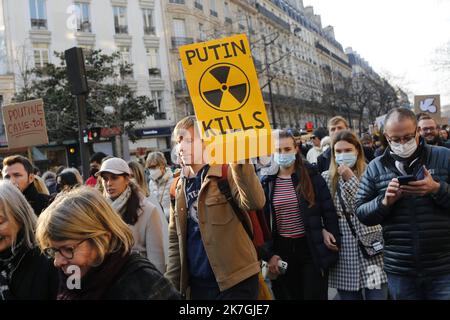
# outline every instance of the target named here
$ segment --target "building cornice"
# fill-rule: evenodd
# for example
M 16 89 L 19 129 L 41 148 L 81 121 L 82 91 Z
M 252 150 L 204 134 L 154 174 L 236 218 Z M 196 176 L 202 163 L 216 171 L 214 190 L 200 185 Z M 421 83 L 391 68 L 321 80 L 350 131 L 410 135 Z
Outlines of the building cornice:
M 39 42 L 40 43 L 51 43 L 51 32 L 47 30 L 31 30 L 29 31 L 30 41 L 33 43 Z

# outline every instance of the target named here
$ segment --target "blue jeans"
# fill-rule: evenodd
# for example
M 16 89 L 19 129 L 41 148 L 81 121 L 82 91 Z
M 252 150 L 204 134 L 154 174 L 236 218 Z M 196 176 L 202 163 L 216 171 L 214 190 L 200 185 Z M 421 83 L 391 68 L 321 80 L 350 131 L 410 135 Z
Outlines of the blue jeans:
M 387 273 L 389 291 L 393 300 L 450 300 L 450 274 L 434 276 L 420 277 L 411 277 L 394 275 Z
M 340 300 L 387 300 L 387 284 L 383 283 L 385 284 L 382 284 L 380 289 L 371 289 L 365 288 L 358 291 L 351 291 L 337 290 L 339 295 Z
M 220 290 L 218 286 L 213 287 L 201 286 L 191 284 L 191 300 L 256 300 L 258 296 L 258 291 L 259 285 L 258 278 L 258 274 L 246 279 L 232 287 L 222 292 Z

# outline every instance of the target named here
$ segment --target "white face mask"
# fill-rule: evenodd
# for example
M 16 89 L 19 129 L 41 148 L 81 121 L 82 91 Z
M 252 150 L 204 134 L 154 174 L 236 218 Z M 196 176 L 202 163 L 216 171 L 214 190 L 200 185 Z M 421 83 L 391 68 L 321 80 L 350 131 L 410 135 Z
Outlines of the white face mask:
M 155 169 L 151 169 L 149 170 L 150 176 L 153 180 L 157 180 L 158 179 L 163 175 L 161 169 L 159 168 Z
M 409 158 L 417 149 L 418 145 L 417 147 L 416 139 L 412 139 L 412 140 L 404 144 L 402 144 L 394 142 L 390 142 L 390 146 L 393 153 L 394 153 L 398 156 L 405 159 Z

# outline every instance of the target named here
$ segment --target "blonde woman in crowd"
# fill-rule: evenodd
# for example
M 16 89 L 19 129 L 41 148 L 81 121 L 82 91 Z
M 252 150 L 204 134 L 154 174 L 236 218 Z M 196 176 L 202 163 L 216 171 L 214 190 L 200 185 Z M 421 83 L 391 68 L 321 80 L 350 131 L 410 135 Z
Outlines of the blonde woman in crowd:
M 48 195 L 50 195 L 50 193 L 45 183 L 45 182 L 40 176 L 36 175 L 34 177 L 34 184 L 36 189 L 38 193 Z
M 135 161 L 130 161 L 129 160 L 128 165 L 131 171 L 131 175 L 130 178 L 133 179 L 137 186 L 139 186 L 142 192 L 144 193 L 145 197 L 149 197 L 150 194 L 148 186 L 145 180 L 144 169 L 141 164 Z
M 36 216 L 32 208 L 27 201 L 18 188 L 14 186 L 10 181 L 5 180 L 0 182 L 0 300 L 41 300 L 56 299 L 58 282 L 57 271 L 50 260 L 40 253 L 40 251 L 36 246 L 35 233 Z
M 81 187 L 63 194 L 59 197 L 43 212 L 38 221 L 36 236 L 40 247 L 46 254 L 54 259 L 54 265 L 59 269 L 61 280 L 57 298 L 61 300 L 97 300 L 101 299 L 114 300 L 178 299 L 179 295 L 173 287 L 149 261 L 137 253 L 132 253 L 134 241 L 133 233 L 107 201 L 98 191 L 88 187 Z M 73 272 L 74 267 L 78 270 L 81 277 L 79 287 L 68 288 L 67 279 Z
M 387 278 L 383 268 L 383 253 L 369 258 L 364 256 L 353 233 L 345 215 L 347 213 L 357 236 L 366 235 L 373 232 L 381 232 L 381 225 L 368 227 L 359 222 L 355 214 L 355 203 L 361 176 L 365 172 L 366 165 L 363 148 L 356 135 L 346 129 L 337 133 L 332 144 L 330 169 L 321 174 L 326 181 L 332 195 L 338 218 L 340 234 L 342 238 L 337 265 L 330 269 L 329 280 L 329 287 L 337 289 L 341 300 L 382 300 L 387 299 Z M 376 284 L 372 279 L 376 280 Z

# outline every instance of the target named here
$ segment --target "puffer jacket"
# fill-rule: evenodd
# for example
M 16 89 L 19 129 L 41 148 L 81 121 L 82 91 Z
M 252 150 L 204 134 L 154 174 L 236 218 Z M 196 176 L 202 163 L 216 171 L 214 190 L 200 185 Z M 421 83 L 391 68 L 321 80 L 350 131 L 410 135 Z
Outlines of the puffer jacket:
M 385 244 L 384 253 L 384 266 L 387 273 L 405 276 L 422 276 L 450 274 L 450 190 L 449 186 L 450 164 L 450 150 L 442 147 L 429 146 L 425 144 L 422 151 L 417 164 L 417 169 L 423 164 L 429 170 L 434 180 L 440 182 L 440 188 L 437 193 L 424 196 L 404 196 L 389 208 L 381 204 L 388 185 L 392 179 L 402 175 L 395 166 L 395 163 L 390 155 L 389 147 L 382 156 L 377 158 L 370 163 L 361 181 L 356 200 L 357 215 L 361 222 L 370 226 L 378 224 L 382 225 Z
M 316 200 L 315 205 L 309 208 L 305 199 L 299 199 L 300 209 L 306 232 L 306 237 L 315 266 L 321 271 L 325 271 L 337 262 L 338 257 L 338 253 L 328 249 L 325 245 L 322 233 L 323 227 L 334 236 L 339 247 L 341 242 L 337 216 L 331 195 L 326 182 L 313 165 L 306 163 L 314 189 Z M 265 194 L 267 200 L 264 208 L 264 212 L 266 216 L 266 221 L 270 222 L 273 240 L 277 238 L 276 218 L 274 213 L 273 202 L 273 197 L 277 175 L 277 174 L 262 176 L 261 181 Z M 270 240 L 261 248 L 262 258 L 268 261 L 276 252 L 273 251 L 273 244 Z M 292 178 L 295 187 L 299 184 L 299 179 L 297 175 L 293 173 Z

